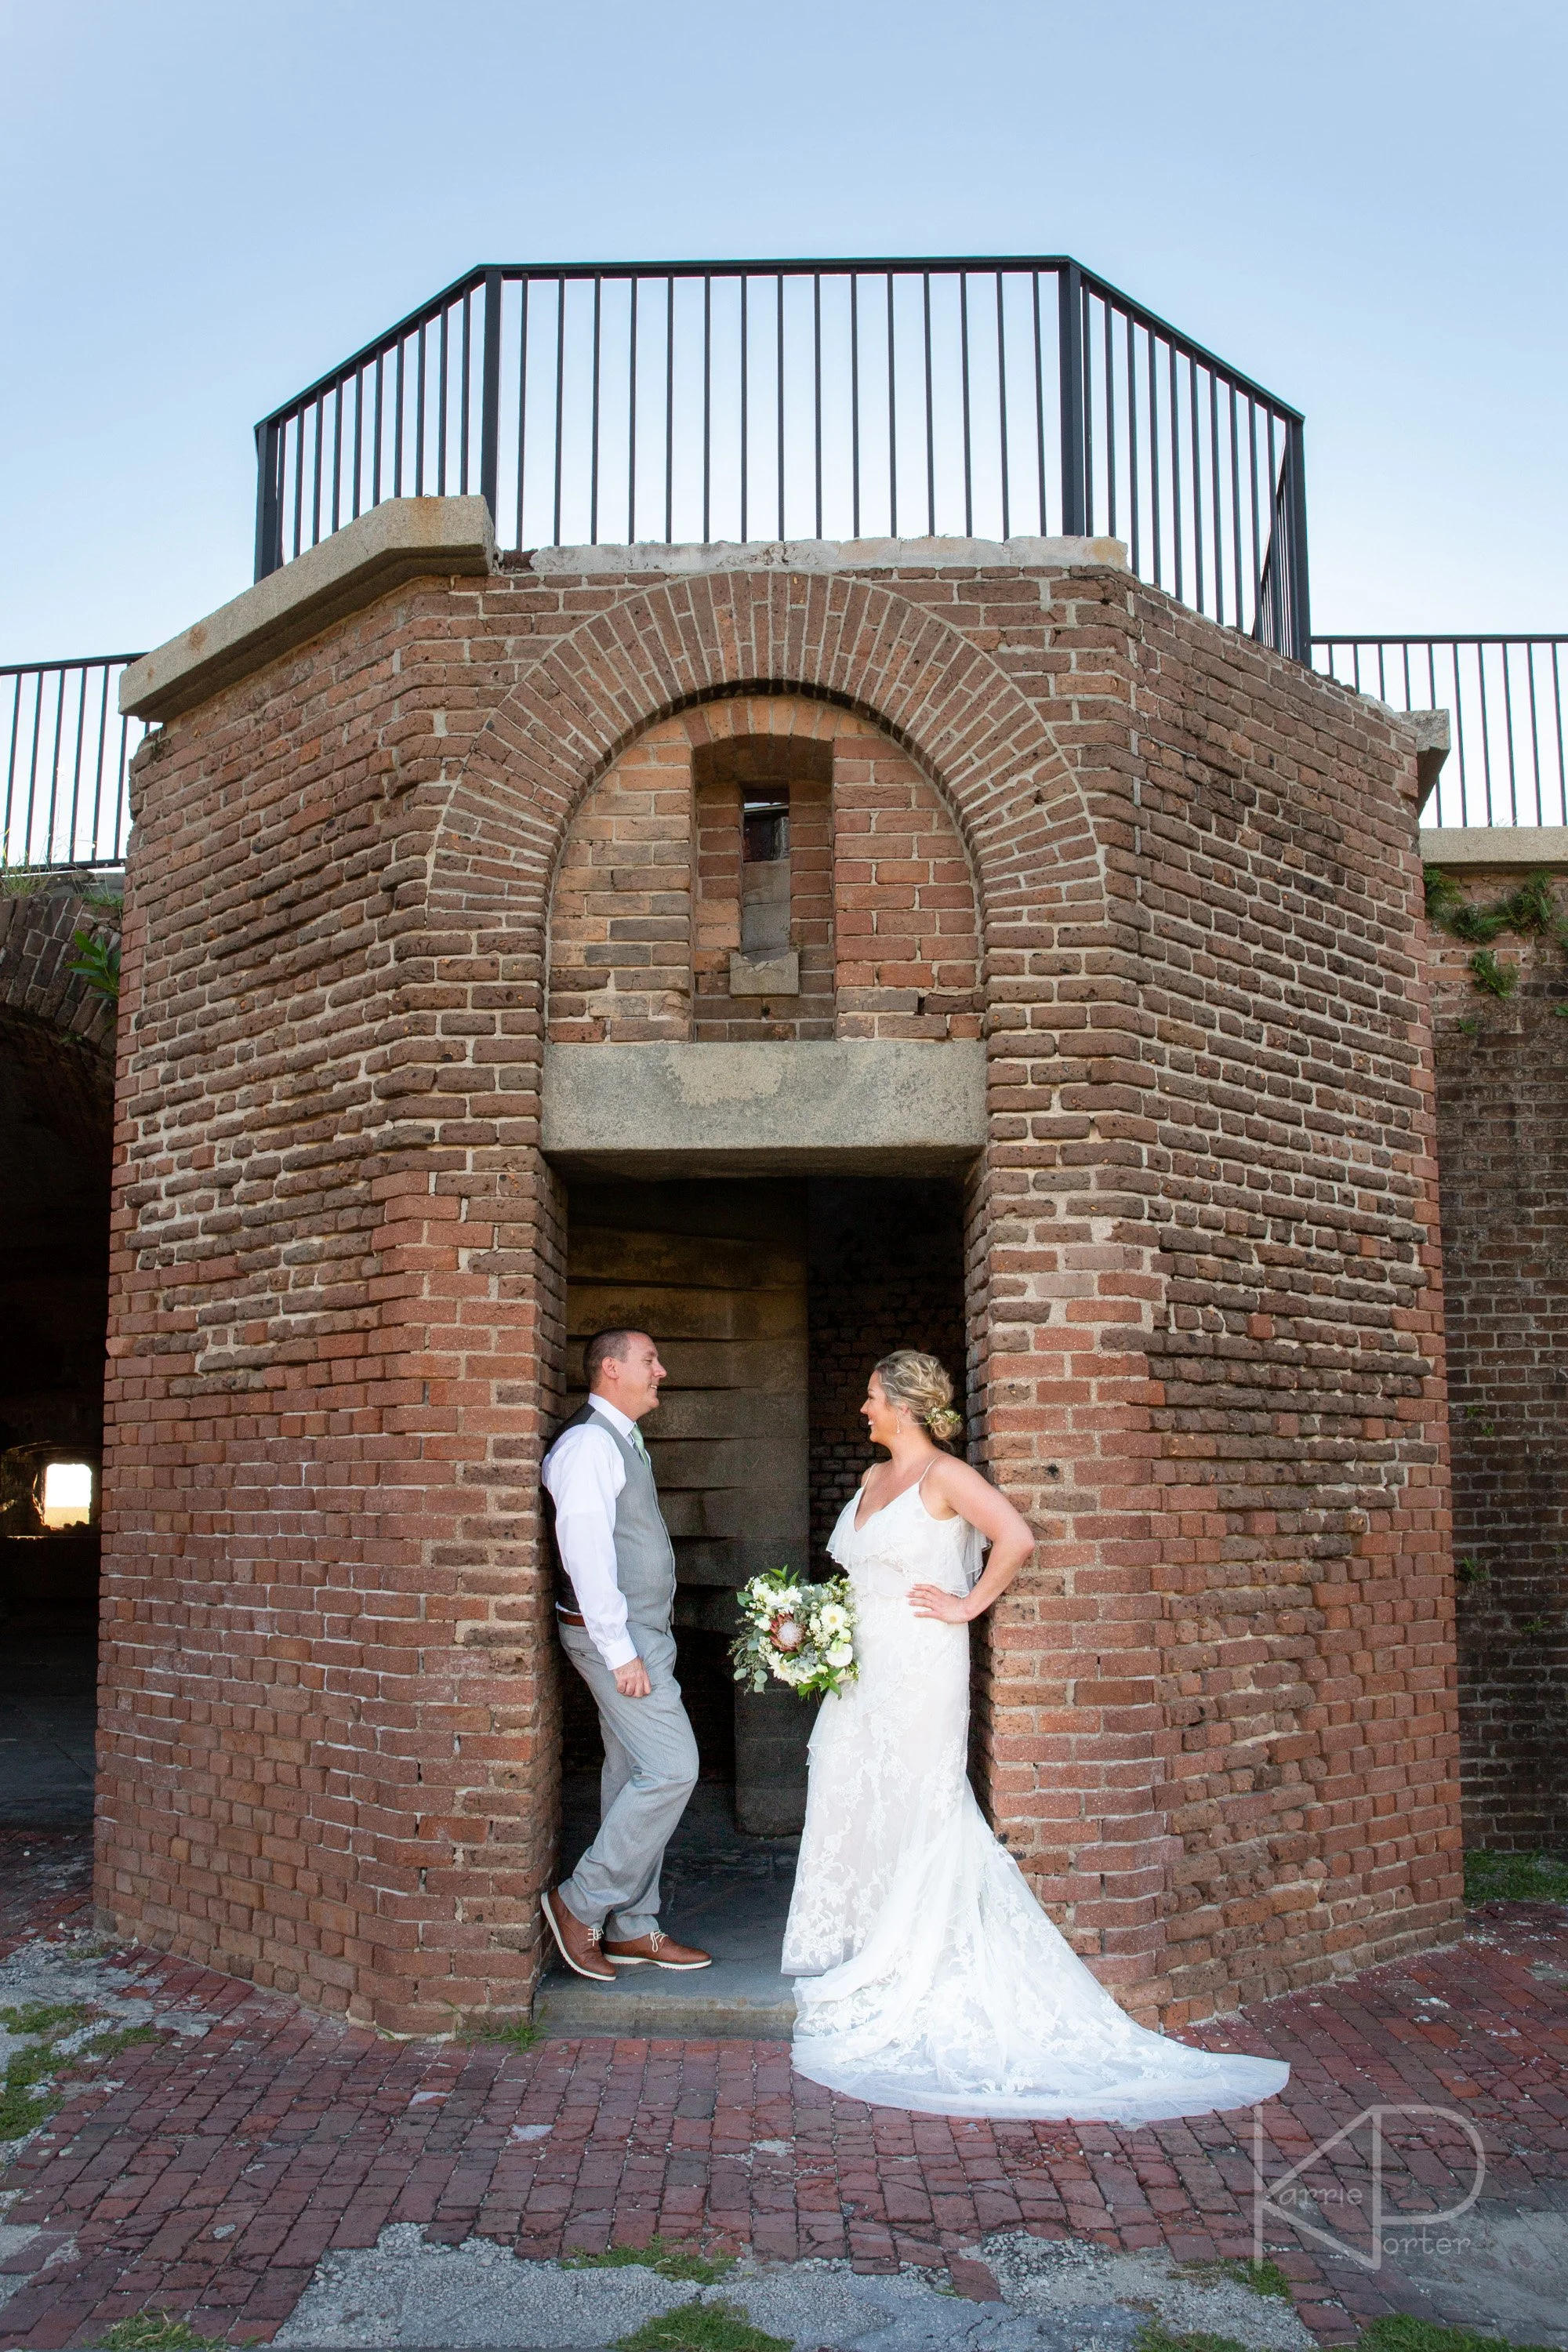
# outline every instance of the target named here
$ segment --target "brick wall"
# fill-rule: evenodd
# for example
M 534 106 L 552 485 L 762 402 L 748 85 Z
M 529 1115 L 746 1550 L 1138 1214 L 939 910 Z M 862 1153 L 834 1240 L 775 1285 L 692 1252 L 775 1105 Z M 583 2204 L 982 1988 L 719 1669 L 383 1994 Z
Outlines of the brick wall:
M 1449 1377 L 1464 1809 L 1468 1843 L 1500 1850 L 1568 1850 L 1568 957 L 1553 938 L 1502 934 L 1491 950 L 1500 969 L 1518 973 L 1513 996 L 1500 1001 L 1475 985 L 1468 966 L 1473 948 L 1429 928 L 1437 1035 L 1437 1107 Z M 1500 869 L 1463 880 L 1466 898 L 1490 906 L 1526 879 L 1525 872 Z M 1552 885 L 1561 908 L 1568 913 L 1568 883 L 1559 875 Z
M 938 1355 L 953 1380 L 959 1410 L 964 1405 L 965 1328 L 961 1187 L 937 1181 L 814 1178 L 808 1187 L 809 1244 L 811 1548 L 815 1572 L 824 1573 L 824 1549 L 843 1507 L 874 1456 L 859 1412 L 870 1370 L 880 1357 L 908 1346 Z
M 841 741 L 836 764 L 835 897 L 837 913 L 838 1034 L 847 1037 L 937 1039 L 981 1035 L 979 952 L 973 885 L 962 845 L 938 792 L 906 755 L 868 731 L 863 739 Z
M 1131 882 L 1125 957 L 1106 976 L 1134 992 L 1147 1112 L 1127 1174 L 1156 1246 L 1157 1292 L 1135 1316 L 1148 1331 L 1150 1489 L 1129 1478 L 1124 1501 L 1155 1506 L 1161 1543 L 1149 1603 L 1164 1706 L 1155 1801 L 1175 1846 L 1165 1897 L 1172 1979 L 1202 2003 L 1249 1980 L 1286 1981 L 1313 1954 L 1341 1962 L 1425 1939 L 1451 1916 L 1456 1891 L 1455 1707 L 1431 1042 L 1415 908 L 1419 895 L 1407 757 L 1373 706 L 1318 693 L 1300 671 L 1247 650 L 1218 660 L 1210 631 L 1142 599 L 1138 746 L 1130 833 L 1110 845 Z M 1143 1631 L 1131 1622 L 1108 1694 L 1122 1710 L 1139 1705 Z
M 670 720 L 646 734 L 588 791 L 567 833 L 555 881 L 550 940 L 549 1034 L 557 1042 L 639 1042 L 661 1037 L 686 1039 L 691 1026 L 693 822 L 689 737 L 680 720 Z
M 981 1643 L 980 1765 L 995 1817 L 1074 1943 L 1142 2009 L 1184 2017 L 1442 1934 L 1455 1916 L 1452 1679 L 1426 976 L 1414 953 L 1414 757 L 1387 714 L 1095 565 L 1036 573 L 911 563 L 869 574 L 535 572 L 521 560 L 489 580 L 416 583 L 168 726 L 142 757 L 121 1056 L 109 1450 L 109 1591 L 100 1900 L 119 1926 L 404 2031 L 527 2000 L 554 1834 L 558 1707 L 534 1492 L 541 1437 L 561 1390 L 562 1253 L 558 1188 L 537 1150 L 548 907 L 559 865 L 549 1016 L 567 1024 L 678 1022 L 682 817 L 672 777 L 706 729 L 750 739 L 804 709 L 834 746 L 837 1022 L 935 1036 L 977 1019 L 960 858 L 983 932 L 991 1139 L 967 1192 L 968 1375 L 975 1454 L 1039 1528 L 1041 1550 Z M 706 952 L 700 820 L 692 971 Z

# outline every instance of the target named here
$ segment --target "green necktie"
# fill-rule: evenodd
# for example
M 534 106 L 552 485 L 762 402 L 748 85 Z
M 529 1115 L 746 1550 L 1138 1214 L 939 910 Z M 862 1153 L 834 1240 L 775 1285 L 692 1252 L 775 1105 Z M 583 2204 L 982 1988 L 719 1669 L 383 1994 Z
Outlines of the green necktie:
M 628 1441 L 640 1457 L 651 1469 L 651 1461 L 638 1427 L 634 1423 L 631 1429 Z

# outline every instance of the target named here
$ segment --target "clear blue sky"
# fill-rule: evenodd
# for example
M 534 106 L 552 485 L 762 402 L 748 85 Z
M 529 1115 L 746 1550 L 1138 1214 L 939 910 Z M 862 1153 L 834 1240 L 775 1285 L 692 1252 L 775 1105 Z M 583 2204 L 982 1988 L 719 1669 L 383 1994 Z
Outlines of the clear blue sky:
M 0 0 L 0 660 L 137 648 L 155 643 L 236 593 L 250 577 L 254 419 L 474 261 L 1068 250 L 1307 411 L 1315 624 L 1318 628 L 1568 626 L 1563 581 L 1568 376 L 1563 277 L 1568 13 L 1554 0 Z

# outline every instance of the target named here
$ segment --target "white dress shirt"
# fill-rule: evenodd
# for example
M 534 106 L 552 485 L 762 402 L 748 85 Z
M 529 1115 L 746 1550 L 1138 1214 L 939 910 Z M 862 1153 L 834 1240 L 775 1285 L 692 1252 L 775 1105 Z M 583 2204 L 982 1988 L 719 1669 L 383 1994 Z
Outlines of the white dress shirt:
M 638 1654 L 627 1633 L 627 1606 L 617 1582 L 615 1535 L 616 1500 L 626 1482 L 626 1466 L 609 1429 L 637 1445 L 636 1423 L 596 1392 L 587 1402 L 610 1427 L 601 1431 L 590 1422 L 567 1428 L 551 1448 L 542 1465 L 542 1479 L 554 1504 L 556 1542 L 590 1638 L 611 1671 L 632 1662 Z

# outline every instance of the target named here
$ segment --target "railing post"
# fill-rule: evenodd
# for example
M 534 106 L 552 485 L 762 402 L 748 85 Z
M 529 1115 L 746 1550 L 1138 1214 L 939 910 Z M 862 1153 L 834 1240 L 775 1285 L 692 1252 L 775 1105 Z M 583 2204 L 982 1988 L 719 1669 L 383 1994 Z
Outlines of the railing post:
M 484 290 L 479 470 L 479 492 L 489 507 L 493 526 L 498 517 L 502 310 L 502 280 L 500 269 L 492 267 L 484 272 Z
M 280 427 L 276 421 L 268 421 L 255 427 L 258 467 L 254 577 L 258 581 L 281 567 L 282 561 L 281 523 L 278 462 Z
M 1077 263 L 1069 262 L 1058 273 L 1058 349 L 1061 462 L 1062 530 L 1065 536 L 1081 536 L 1087 531 L 1088 495 L 1085 435 L 1082 273 Z
M 1310 667 L 1311 648 L 1306 499 L 1304 476 L 1304 423 L 1298 418 L 1289 427 L 1288 446 L 1289 466 L 1289 561 L 1286 576 L 1289 610 L 1286 617 L 1287 652 L 1305 666 Z

